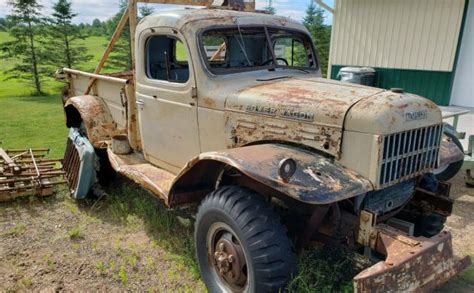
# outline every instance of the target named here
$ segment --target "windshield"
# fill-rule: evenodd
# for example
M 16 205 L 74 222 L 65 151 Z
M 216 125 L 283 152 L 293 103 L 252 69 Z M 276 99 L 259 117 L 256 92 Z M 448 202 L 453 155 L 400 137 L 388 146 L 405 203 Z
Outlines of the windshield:
M 203 52 L 208 68 L 215 74 L 222 74 L 262 69 L 287 68 L 294 68 L 308 70 L 317 70 L 317 64 L 311 40 L 306 33 L 302 32 L 271 28 L 261 27 L 242 27 L 237 26 L 208 30 L 203 33 L 200 39 Z

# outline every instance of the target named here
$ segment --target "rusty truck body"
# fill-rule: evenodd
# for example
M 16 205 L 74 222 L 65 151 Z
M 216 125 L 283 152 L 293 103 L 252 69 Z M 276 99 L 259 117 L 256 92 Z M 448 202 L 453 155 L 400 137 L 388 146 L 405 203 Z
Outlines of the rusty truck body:
M 211 292 L 252 292 L 284 290 L 287 283 L 297 272 L 295 252 L 313 241 L 337 243 L 381 257 L 380 262 L 354 277 L 354 289 L 359 292 L 378 290 L 399 291 L 429 290 L 447 281 L 470 263 L 468 258 L 458 259 L 453 254 L 450 232 L 442 231 L 444 220 L 452 212 L 453 200 L 449 198 L 449 183 L 437 181 L 430 173 L 433 169 L 458 159 L 459 155 L 443 137 L 443 125 L 440 110 L 433 102 L 402 90 L 386 90 L 335 81 L 322 78 L 314 44 L 306 28 L 289 18 L 253 12 L 209 8 L 165 11 L 145 17 L 135 26 L 131 18 L 134 71 L 112 74 L 89 73 L 65 68 L 58 75 L 68 83 L 64 96 L 65 121 L 70 130 L 64 165 L 72 195 L 77 198 L 85 197 L 93 184 L 113 170 L 133 180 L 161 199 L 170 208 L 193 205 L 199 206 L 195 224 L 196 255 L 204 282 Z M 126 13 L 136 10 L 136 1 L 132 1 Z M 254 9 L 246 3 L 232 8 Z

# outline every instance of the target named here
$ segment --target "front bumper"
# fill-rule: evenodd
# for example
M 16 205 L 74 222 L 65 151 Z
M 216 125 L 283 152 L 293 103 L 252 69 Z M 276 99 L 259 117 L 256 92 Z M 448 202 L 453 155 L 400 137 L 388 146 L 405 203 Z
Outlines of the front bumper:
M 363 235 L 359 235 L 359 240 L 364 237 L 369 247 L 386 256 L 386 261 L 381 261 L 358 274 L 353 280 L 354 292 L 423 292 L 430 291 L 446 282 L 472 263 L 469 257 L 460 258 L 454 257 L 451 240 L 451 234 L 445 230 L 431 238 L 407 236 L 404 232 L 384 224 L 380 224 L 367 230 L 361 229 Z M 363 220 L 361 215 L 361 225 Z

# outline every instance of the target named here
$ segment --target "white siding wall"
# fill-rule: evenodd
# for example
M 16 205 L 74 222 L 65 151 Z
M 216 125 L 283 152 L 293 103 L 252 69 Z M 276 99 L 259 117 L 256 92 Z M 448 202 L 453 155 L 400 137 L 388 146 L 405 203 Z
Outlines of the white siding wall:
M 365 66 L 405 69 L 414 69 L 438 71 L 452 71 L 462 19 L 465 0 L 336 0 L 331 43 L 330 64 Z

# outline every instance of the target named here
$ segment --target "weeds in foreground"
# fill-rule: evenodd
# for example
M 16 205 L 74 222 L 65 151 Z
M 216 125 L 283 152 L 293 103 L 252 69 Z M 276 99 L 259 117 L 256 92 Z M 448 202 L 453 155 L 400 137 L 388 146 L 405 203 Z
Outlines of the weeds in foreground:
M 84 237 L 81 227 L 77 226 L 69 230 L 68 234 L 71 240 L 72 239 L 83 239 Z
M 198 279 L 199 273 L 194 254 L 193 231 L 193 220 L 182 212 L 169 210 L 157 199 L 127 179 L 121 178 L 114 181 L 112 185 L 104 189 L 108 195 L 100 199 L 93 199 L 79 204 L 81 212 L 86 212 L 88 216 L 98 218 L 105 222 L 110 222 L 121 225 L 125 229 L 135 232 L 143 229 L 151 239 L 151 245 L 160 247 L 172 254 L 167 256 L 179 266 L 185 267 Z M 342 247 L 326 247 L 322 249 L 313 249 L 305 251 L 299 256 L 299 273 L 289 285 L 288 290 L 294 292 L 352 292 L 352 279 L 360 270 L 369 265 L 354 253 Z M 139 249 L 135 247 L 124 248 L 119 246 L 115 248 L 120 259 L 117 263 L 113 258 L 107 262 L 100 262 L 96 264 L 96 268 L 99 273 L 113 272 L 117 280 L 126 286 L 133 276 L 133 268 L 143 261 L 145 269 L 153 265 L 153 258 L 139 260 L 133 251 Z M 179 275 L 179 270 L 167 270 L 167 278 L 173 280 Z M 191 210 L 188 214 L 194 214 Z
M 122 283 L 122 284 L 126 285 L 128 282 L 128 277 L 125 267 L 125 265 L 122 265 L 119 270 L 118 275 L 117 273 L 118 277 Z
M 321 249 L 313 249 L 305 251 L 299 256 L 299 274 L 292 280 L 288 286 L 290 291 L 299 292 L 352 292 L 352 278 L 362 269 L 372 265 L 366 260 L 347 248 L 335 246 L 326 246 Z
M 96 264 L 96 268 L 97 270 L 100 275 L 104 275 L 105 274 L 107 269 L 106 264 L 102 261 L 98 261 Z
M 24 223 L 20 223 L 18 224 L 17 224 L 13 227 L 7 231 L 1 234 L 0 235 L 1 236 L 14 236 L 14 237 L 22 234 L 26 231 L 27 227 Z
M 459 275 L 458 279 L 459 283 L 470 284 L 474 284 L 474 265 L 471 264 L 468 268 Z M 473 255 L 470 255 L 471 259 L 473 259 L 474 257 Z
M 171 258 L 179 264 L 186 267 L 192 273 L 195 278 L 199 278 L 199 273 L 197 263 L 194 256 L 194 246 L 192 234 L 193 230 L 193 222 L 188 214 L 167 209 L 160 200 L 154 197 L 144 190 L 132 182 L 124 178 L 119 178 L 109 186 L 104 188 L 108 195 L 97 202 L 97 199 L 87 202 L 85 208 L 90 216 L 102 219 L 104 221 L 110 221 L 121 224 L 127 229 L 134 231 L 139 231 L 143 228 L 152 241 L 152 245 L 156 245 L 166 250 L 172 254 Z M 129 256 L 126 260 L 132 267 L 136 266 L 136 259 Z

